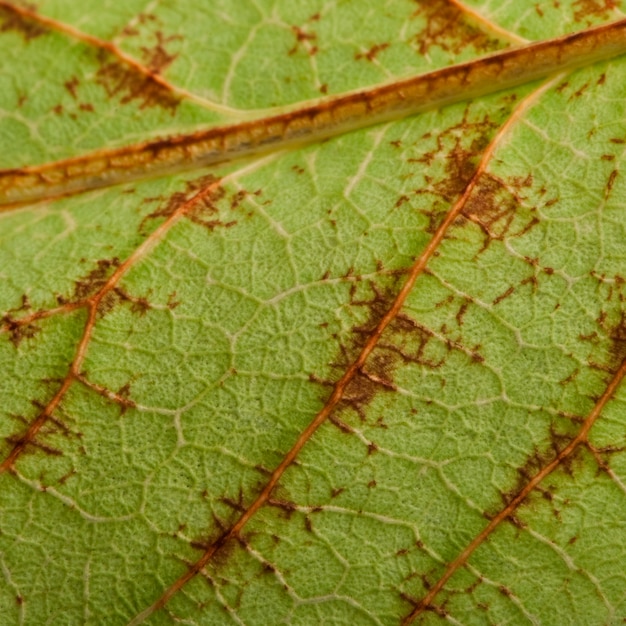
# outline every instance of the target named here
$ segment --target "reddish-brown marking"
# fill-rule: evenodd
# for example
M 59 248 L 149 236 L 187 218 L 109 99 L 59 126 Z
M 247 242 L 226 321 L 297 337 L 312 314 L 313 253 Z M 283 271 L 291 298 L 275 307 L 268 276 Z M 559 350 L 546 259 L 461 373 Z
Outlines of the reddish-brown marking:
M 301 27 L 295 25 L 291 27 L 296 39 L 295 45 L 288 51 L 288 55 L 292 56 L 298 52 L 301 47 L 310 56 L 314 56 L 318 51 L 318 46 L 313 43 L 317 41 L 317 34 L 314 32 L 307 32 Z
M 54 419 L 53 414 L 73 383 L 78 380 L 85 380 L 81 370 L 97 319 L 100 313 L 103 301 L 115 291 L 120 280 L 143 254 L 159 241 L 182 217 L 194 209 L 197 203 L 202 202 L 219 188 L 219 181 L 214 180 L 211 184 L 200 190 L 189 200 L 179 205 L 178 209 L 172 212 L 166 220 L 158 226 L 134 253 L 121 263 L 117 260 L 101 261 L 96 269 L 90 273 L 91 280 L 78 281 L 76 295 L 84 298 L 73 304 L 74 309 L 80 307 L 87 309 L 87 319 L 73 359 L 68 372 L 55 394 L 30 424 L 25 432 L 12 440 L 13 445 L 8 455 L 0 465 L 0 472 L 11 471 L 16 461 L 29 446 L 44 447 L 36 437 L 47 422 Z M 112 267 L 116 268 L 109 277 L 105 278 L 107 271 Z M 97 290 L 93 292 L 93 285 L 97 285 Z M 51 454 L 59 451 L 48 450 Z M 44 317 L 43 313 L 38 319 Z M 69 305 L 64 305 L 64 309 Z
M 141 100 L 141 107 L 157 105 L 173 111 L 180 101 L 181 96 L 176 88 L 158 74 L 166 65 L 161 65 L 155 70 L 140 63 L 125 53 L 112 43 L 81 31 L 71 26 L 40 14 L 33 9 L 26 6 L 17 6 L 6 0 L 0 0 L 0 10 L 11 18 L 4 22 L 4 26 L 19 30 L 27 40 L 50 31 L 61 32 L 98 50 L 98 58 L 102 65 L 97 76 L 98 80 L 107 90 L 111 96 L 121 94 L 123 104 L 135 99 Z M 158 52 L 159 46 L 169 39 L 158 39 L 156 51 L 148 52 L 150 60 L 158 59 L 161 63 L 165 63 L 165 57 Z M 76 97 L 75 86 L 70 87 L 66 82 L 65 87 Z M 141 89 L 146 90 L 145 94 L 141 94 Z
M 426 594 L 416 605 L 410 614 L 403 620 L 402 625 L 408 625 L 423 612 L 429 610 L 437 610 L 432 603 L 435 597 L 442 589 L 451 577 L 464 566 L 476 549 L 482 545 L 485 541 L 503 521 L 514 518 L 514 513 L 529 495 L 547 476 L 570 460 L 573 454 L 581 444 L 587 444 L 587 440 L 590 430 L 602 412 L 608 401 L 612 398 L 626 374 L 626 360 L 624 360 L 607 386 L 604 392 L 584 422 L 582 427 L 576 436 L 548 463 L 541 468 L 510 501 L 510 502 L 497 513 L 486 526 L 446 568 L 443 574 L 436 583 L 432 585 Z
M 40 330 L 36 323 L 40 320 L 62 313 L 70 312 L 86 305 L 82 302 L 69 302 L 61 304 L 61 306 L 45 310 L 37 311 L 16 318 L 11 314 L 25 309 L 21 308 L 9 310 L 0 320 L 0 334 L 7 333 L 12 343 L 17 347 L 23 339 L 31 338 Z
M 374 61 L 378 54 L 388 48 L 390 44 L 386 42 L 385 43 L 373 45 L 370 49 L 363 53 L 355 53 L 355 60 L 359 60 L 364 59 L 370 62 Z
M 469 23 L 466 12 L 461 10 L 456 4 L 447 0 L 431 0 L 424 2 L 416 1 L 418 7 L 413 14 L 412 18 L 423 18 L 427 23 L 413 38 L 420 55 L 427 55 L 432 47 L 439 47 L 456 55 L 460 54 L 466 47 L 473 47 L 476 51 L 483 52 L 493 51 L 502 46 L 501 42 L 490 36 L 483 30 Z M 456 34 L 462 32 L 462 37 Z
M 88 380 L 84 373 L 82 373 L 75 376 L 76 380 L 108 400 L 120 405 L 122 415 L 130 408 L 135 408 L 136 404 L 133 400 L 129 398 L 130 392 L 130 383 L 125 384 L 116 392 Z
M 381 336 L 390 323 L 397 318 L 418 277 L 425 271 L 427 264 L 436 252 L 451 226 L 455 221 L 473 193 L 485 171 L 501 138 L 523 113 L 548 87 L 544 86 L 520 102 L 515 110 L 486 149 L 482 159 L 472 178 L 443 221 L 421 254 L 410 268 L 407 278 L 387 311 L 372 330 L 354 361 L 350 363 L 342 377 L 334 384 L 333 389 L 324 406 L 301 433 L 296 441 L 280 462 L 254 500 L 237 520 L 221 537 L 205 550 L 201 557 L 186 570 L 155 602 L 140 613 L 130 622 L 129 626 L 134 626 L 144 621 L 147 617 L 167 604 L 172 597 L 193 578 L 202 571 L 215 555 L 234 539 L 238 541 L 242 529 L 261 507 L 268 503 L 274 490 L 287 468 L 293 464 L 301 450 L 327 418 L 337 423 L 338 418 L 332 414 L 344 399 L 349 387 L 362 372 L 368 358 L 377 345 Z
M 515 290 L 515 286 L 510 286 L 506 291 L 494 299 L 492 303 L 494 305 L 496 305 L 513 294 Z
M 64 83 L 65 89 L 70 93 L 71 97 L 75 100 L 77 99 L 77 92 L 76 90 L 80 83 L 79 79 L 75 76 L 72 76 L 72 78 Z
M 0 26 L 0 32 L 15 32 L 22 36 L 27 43 L 31 40 L 44 35 L 48 32 L 48 29 L 32 21 L 27 19 L 18 11 L 14 11 L 14 6 L 7 2 L 2 2 L 0 5 L 0 18 L 3 22 Z M 29 3 L 24 3 L 24 9 L 34 13 L 35 7 Z
M 577 0 L 573 3 L 573 7 L 578 7 L 574 14 L 574 19 L 576 22 L 580 22 L 587 18 L 592 17 L 607 20 L 614 11 L 619 8 L 619 3 L 615 0 Z M 592 20 L 587 20 L 588 25 L 592 23 Z
M 178 56 L 178 54 L 170 53 L 166 50 L 165 45 L 173 41 L 181 40 L 183 38 L 179 35 L 166 36 L 160 31 L 156 31 L 155 36 L 157 41 L 152 48 L 144 47 L 141 48 L 144 59 L 144 63 L 150 71 L 156 74 L 161 74 L 171 65 Z
M 626 19 L 580 32 L 501 52 L 418 76 L 305 105 L 281 114 L 115 149 L 103 149 L 81 156 L 33 167 L 25 167 L 0 171 L 0 204 L 7 206 L 83 191 L 164 173 L 213 164 L 322 140 L 344 132 L 403 117 L 479 95 L 487 94 L 543 77 L 561 70 L 571 69 L 626 52 Z M 125 99 L 141 98 L 142 106 L 147 106 L 156 95 L 154 89 L 142 94 L 135 89 L 141 81 L 137 77 L 127 86 L 120 62 L 109 65 L 103 77 L 112 93 L 119 93 Z M 158 84 L 159 77 L 150 74 Z M 169 108 L 171 100 L 164 102 Z

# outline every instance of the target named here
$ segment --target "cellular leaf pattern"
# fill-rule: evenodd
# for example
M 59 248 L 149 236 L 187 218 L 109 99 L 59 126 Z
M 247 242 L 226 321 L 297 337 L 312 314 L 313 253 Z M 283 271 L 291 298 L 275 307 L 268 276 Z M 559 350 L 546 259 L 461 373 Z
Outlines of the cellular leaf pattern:
M 626 8 L 621 1 L 402 0 L 394 2 L 252 0 L 84 2 L 0 0 L 0 442 L 0 622 L 8 624 L 617 624 L 626 620 L 625 509 L 626 497 L 626 181 L 626 62 L 619 49 Z M 358 94 L 401 94 L 408 78 L 455 75 L 459 90 L 448 104 L 406 117 L 405 110 L 298 142 L 280 140 Z M 582 47 L 611 30 L 617 46 L 582 63 L 475 92 L 471 76 L 513 47 L 546 40 L 557 55 L 563 41 Z M 273 144 L 209 166 L 190 147 L 198 137 L 214 136 L 225 151 L 250 145 L 265 131 Z M 184 171 L 165 171 L 158 163 L 175 149 L 188 161 Z M 355 119 L 374 108 L 362 99 Z

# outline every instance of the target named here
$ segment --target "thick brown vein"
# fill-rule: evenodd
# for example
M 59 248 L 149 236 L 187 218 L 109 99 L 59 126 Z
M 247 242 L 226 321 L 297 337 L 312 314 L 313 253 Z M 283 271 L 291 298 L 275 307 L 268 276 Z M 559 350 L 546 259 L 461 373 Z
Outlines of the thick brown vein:
M 99 306 L 103 299 L 115 289 L 124 275 L 165 236 L 174 225 L 197 204 L 212 194 L 220 184 L 220 180 L 216 180 L 196 193 L 193 197 L 179 207 L 147 237 L 145 241 L 123 262 L 117 268 L 101 288 L 93 295 L 77 303 L 63 307 L 52 309 L 46 314 L 33 314 L 27 317 L 30 323 L 62 311 L 68 311 L 83 308 L 87 310 L 87 317 L 81 338 L 78 344 L 67 374 L 56 393 L 39 414 L 30 424 L 26 431 L 12 440 L 13 446 L 5 459 L 0 464 L 0 473 L 11 470 L 18 459 L 29 446 L 37 445 L 37 436 L 44 425 L 48 422 L 74 382 L 82 378 L 81 371 L 97 319 Z
M 23 203 L 217 163 L 312 142 L 375 124 L 405 117 L 412 114 L 509 88 L 567 69 L 571 69 L 626 53 L 626 19 L 567 35 L 508 50 L 411 78 L 330 98 L 273 116 L 133 145 L 113 150 L 101 150 L 82 156 L 37 166 L 0 171 L 0 206 Z M 0 0 L 0 7 L 7 3 Z
M 335 384 L 332 392 L 326 403 L 304 430 L 279 464 L 273 471 L 269 479 L 252 503 L 229 529 L 203 553 L 201 557 L 150 606 L 140 613 L 130 622 L 129 626 L 135 626 L 141 623 L 153 613 L 167 604 L 170 599 L 205 567 L 216 553 L 229 541 L 237 538 L 244 527 L 262 506 L 267 503 L 274 488 L 286 470 L 294 461 L 304 446 L 332 413 L 342 399 L 349 384 L 361 370 L 386 328 L 396 318 L 419 276 L 423 273 L 428 263 L 445 237 L 449 228 L 459 216 L 487 168 L 494 152 L 504 136 L 536 100 L 548 89 L 561 80 L 563 76 L 559 76 L 535 91 L 519 103 L 508 120 L 501 128 L 483 154 L 480 162 L 473 176 L 461 195 L 449 211 L 424 250 L 411 267 L 405 282 L 388 310 L 371 333 L 358 356 L 348 367 L 343 375 Z
M 459 569 L 463 567 L 471 556 L 492 534 L 501 523 L 512 516 L 528 496 L 546 477 L 563 464 L 566 459 L 571 456 L 581 444 L 586 444 L 590 430 L 602 412 L 606 404 L 614 395 L 626 374 L 626 360 L 624 360 L 591 412 L 585 420 L 578 434 L 556 456 L 531 478 L 528 482 L 497 515 L 493 517 L 489 523 L 446 568 L 443 574 L 403 621 L 402 625 L 408 625 L 418 616 L 425 611 L 432 610 L 435 597 L 443 588 L 448 581 Z

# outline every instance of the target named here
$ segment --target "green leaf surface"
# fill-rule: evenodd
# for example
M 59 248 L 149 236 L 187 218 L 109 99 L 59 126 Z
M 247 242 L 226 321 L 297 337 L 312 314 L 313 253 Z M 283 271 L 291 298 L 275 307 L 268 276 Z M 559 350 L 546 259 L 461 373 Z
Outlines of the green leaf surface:
M 618 624 L 626 620 L 626 392 L 621 384 L 626 360 L 626 59 L 618 58 L 500 92 L 303 146 L 216 166 L 24 204 L 0 207 L 0 623 L 7 624 Z M 291 111 L 305 103 L 471 60 L 528 40 L 545 39 L 623 18 L 624 3 L 571 0 L 554 3 L 436 0 L 390 2 L 261 0 L 80 2 L 40 0 L 36 6 L 0 1 L 0 178 L 8 171 Z

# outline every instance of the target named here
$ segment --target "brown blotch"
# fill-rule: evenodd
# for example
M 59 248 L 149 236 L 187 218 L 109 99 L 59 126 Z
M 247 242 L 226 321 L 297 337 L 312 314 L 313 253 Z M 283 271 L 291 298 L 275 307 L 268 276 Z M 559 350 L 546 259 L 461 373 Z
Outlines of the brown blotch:
M 137 103 L 140 109 L 158 107 L 168 111 L 173 117 L 180 102 L 180 98 L 163 85 L 151 74 L 145 75 L 133 67 L 121 62 L 105 50 L 99 50 L 97 54 L 97 60 L 100 66 L 95 77 L 95 81 L 104 88 L 109 98 L 118 98 L 121 104 Z
M 579 98 L 589 87 L 589 82 L 588 82 L 583 85 L 575 92 L 569 97 L 569 101 L 575 98 Z
M 128 293 L 120 287 L 116 287 L 113 291 L 118 298 L 122 302 L 130 303 L 130 308 L 132 312 L 137 314 L 140 316 L 144 316 L 148 310 L 153 307 L 145 296 L 134 296 Z
M 604 19 L 608 19 L 615 10 L 620 8 L 619 3 L 615 0 L 576 0 L 572 6 L 574 7 L 578 7 L 574 14 L 574 19 L 576 22 L 580 22 L 584 20 L 590 25 L 592 24 L 592 20 L 586 19 L 591 17 Z
M 21 298 L 21 302 L 20 306 L 8 310 L 0 319 L 0 329 L 7 333 L 11 342 L 17 348 L 24 339 L 31 339 L 42 329 L 33 321 L 23 320 L 13 314 L 30 311 L 32 308 L 28 296 L 24 293 Z
M 618 170 L 613 170 L 609 176 L 606 186 L 606 193 L 607 197 L 608 195 L 612 190 L 613 186 L 618 175 Z
M 494 299 L 492 303 L 493 305 L 497 305 L 498 304 L 510 296 L 515 292 L 515 287 L 511 286 L 506 290 L 506 291 Z
M 22 37 L 27 44 L 32 40 L 48 33 L 49 31 L 46 27 L 27 17 L 17 12 L 12 11 L 10 7 L 0 7 L 0 32 L 14 32 Z M 26 9 L 32 12 L 36 12 L 36 6 L 22 1 L 21 6 Z
M 79 79 L 75 76 L 72 76 L 72 78 L 64 83 L 64 87 L 70 94 L 73 99 L 77 100 L 77 88 L 80 83 Z
M 156 31 L 155 36 L 157 41 L 154 46 L 150 48 L 146 47 L 141 48 L 144 63 L 153 74 L 162 74 L 175 60 L 178 56 L 178 53 L 172 54 L 166 50 L 165 45 L 171 42 L 184 39 L 179 35 L 172 35 L 167 37 L 160 31 Z
M 386 42 L 385 43 L 379 44 L 374 45 L 365 52 L 363 53 L 355 53 L 355 60 L 359 60 L 363 59 L 373 63 L 378 54 L 388 48 L 390 44 Z
M 548 446 L 541 450 L 536 448 L 521 467 L 517 469 L 517 481 L 513 488 L 501 494 L 505 506 L 509 506 L 526 485 L 545 467 L 555 460 L 571 442 L 574 434 L 559 432 L 552 423 L 550 429 Z M 528 506 L 533 495 L 537 494 L 552 505 L 552 511 L 555 516 L 560 519 L 560 511 L 554 507 L 550 484 L 546 486 L 537 486 L 515 510 L 517 513 L 522 506 Z M 582 460 L 580 452 L 582 448 L 577 448 L 570 454 L 562 458 L 559 466 L 568 476 L 573 476 L 575 468 Z M 520 528 L 524 528 L 525 524 L 512 513 L 508 518 L 511 523 Z M 491 518 L 490 513 L 485 516 Z
M 367 419 L 366 409 L 378 394 L 398 391 L 393 379 L 396 369 L 401 365 L 414 364 L 431 369 L 440 368 L 445 361 L 448 352 L 459 349 L 474 362 L 480 362 L 484 359 L 477 351 L 479 347 L 470 350 L 446 337 L 435 338 L 434 332 L 401 312 L 391 320 L 367 359 L 345 386 L 343 394 L 329 420 L 347 434 L 353 429 L 339 417 L 346 411 L 357 414 L 363 422 Z M 381 320 L 390 308 L 401 280 L 401 274 L 386 276 L 392 280 L 383 289 L 371 281 L 359 288 L 358 278 L 351 286 L 350 303 L 352 307 L 365 309 L 366 315 L 364 321 L 353 327 L 352 337 L 349 343 L 340 345 L 340 355 L 331 366 L 341 375 L 353 364 L 378 327 Z M 373 441 L 367 445 L 369 455 L 378 449 Z M 369 296 L 364 299 L 363 294 L 368 292 Z M 327 385 L 332 386 L 332 382 L 328 380 Z
M 139 225 L 139 232 L 143 233 L 146 224 L 148 220 L 162 218 L 169 218 L 186 204 L 202 189 L 215 184 L 217 180 L 213 175 L 209 174 L 187 182 L 185 187 L 185 191 L 172 193 L 165 202 L 160 204 L 156 210 L 146 216 Z M 225 192 L 222 187 L 216 187 L 216 189 L 203 200 L 204 210 L 212 214 L 217 213 L 214 202 L 223 197 Z M 160 198 L 146 198 L 143 202 L 151 202 Z
M 168 295 L 168 297 L 166 305 L 169 310 L 172 310 L 179 306 L 181 303 L 180 301 L 175 299 L 177 294 L 176 290 Z
M 118 258 L 114 257 L 115 258 L 98 260 L 95 268 L 90 271 L 87 275 L 75 282 L 73 300 L 83 300 L 91 296 L 101 290 L 107 282 L 112 270 L 119 266 L 120 262 Z
M 463 216 L 481 227 L 486 236 L 485 249 L 492 240 L 501 240 L 506 236 L 522 236 L 540 221 L 536 214 L 536 207 L 531 207 L 527 210 L 531 213 L 531 217 L 524 222 L 519 214 L 518 208 L 526 199 L 523 193 L 523 189 L 533 186 L 531 175 L 523 179 L 502 180 L 490 173 L 486 173 L 481 176 L 475 189 L 466 203 L 462 211 Z M 514 232 L 510 232 L 516 218 L 520 222 Z
M 288 51 L 288 55 L 291 56 L 297 53 L 302 48 L 303 51 L 310 56 L 314 56 L 318 51 L 318 47 L 314 44 L 317 40 L 317 34 L 314 32 L 306 32 L 303 27 L 293 25 L 291 29 L 296 39 L 294 46 Z
M 293 513 L 297 510 L 297 506 L 294 502 L 283 500 L 271 498 L 266 502 L 271 506 L 276 507 L 282 511 L 284 516 L 288 519 L 291 519 Z
M 503 46 L 497 40 L 491 37 L 481 29 L 474 26 L 468 22 L 463 11 L 447 0 L 433 0 L 426 2 L 415 0 L 418 6 L 411 17 L 426 19 L 426 24 L 413 38 L 420 55 L 427 55 L 432 47 L 438 47 L 457 56 L 467 47 L 471 47 L 482 53 L 493 51 Z

